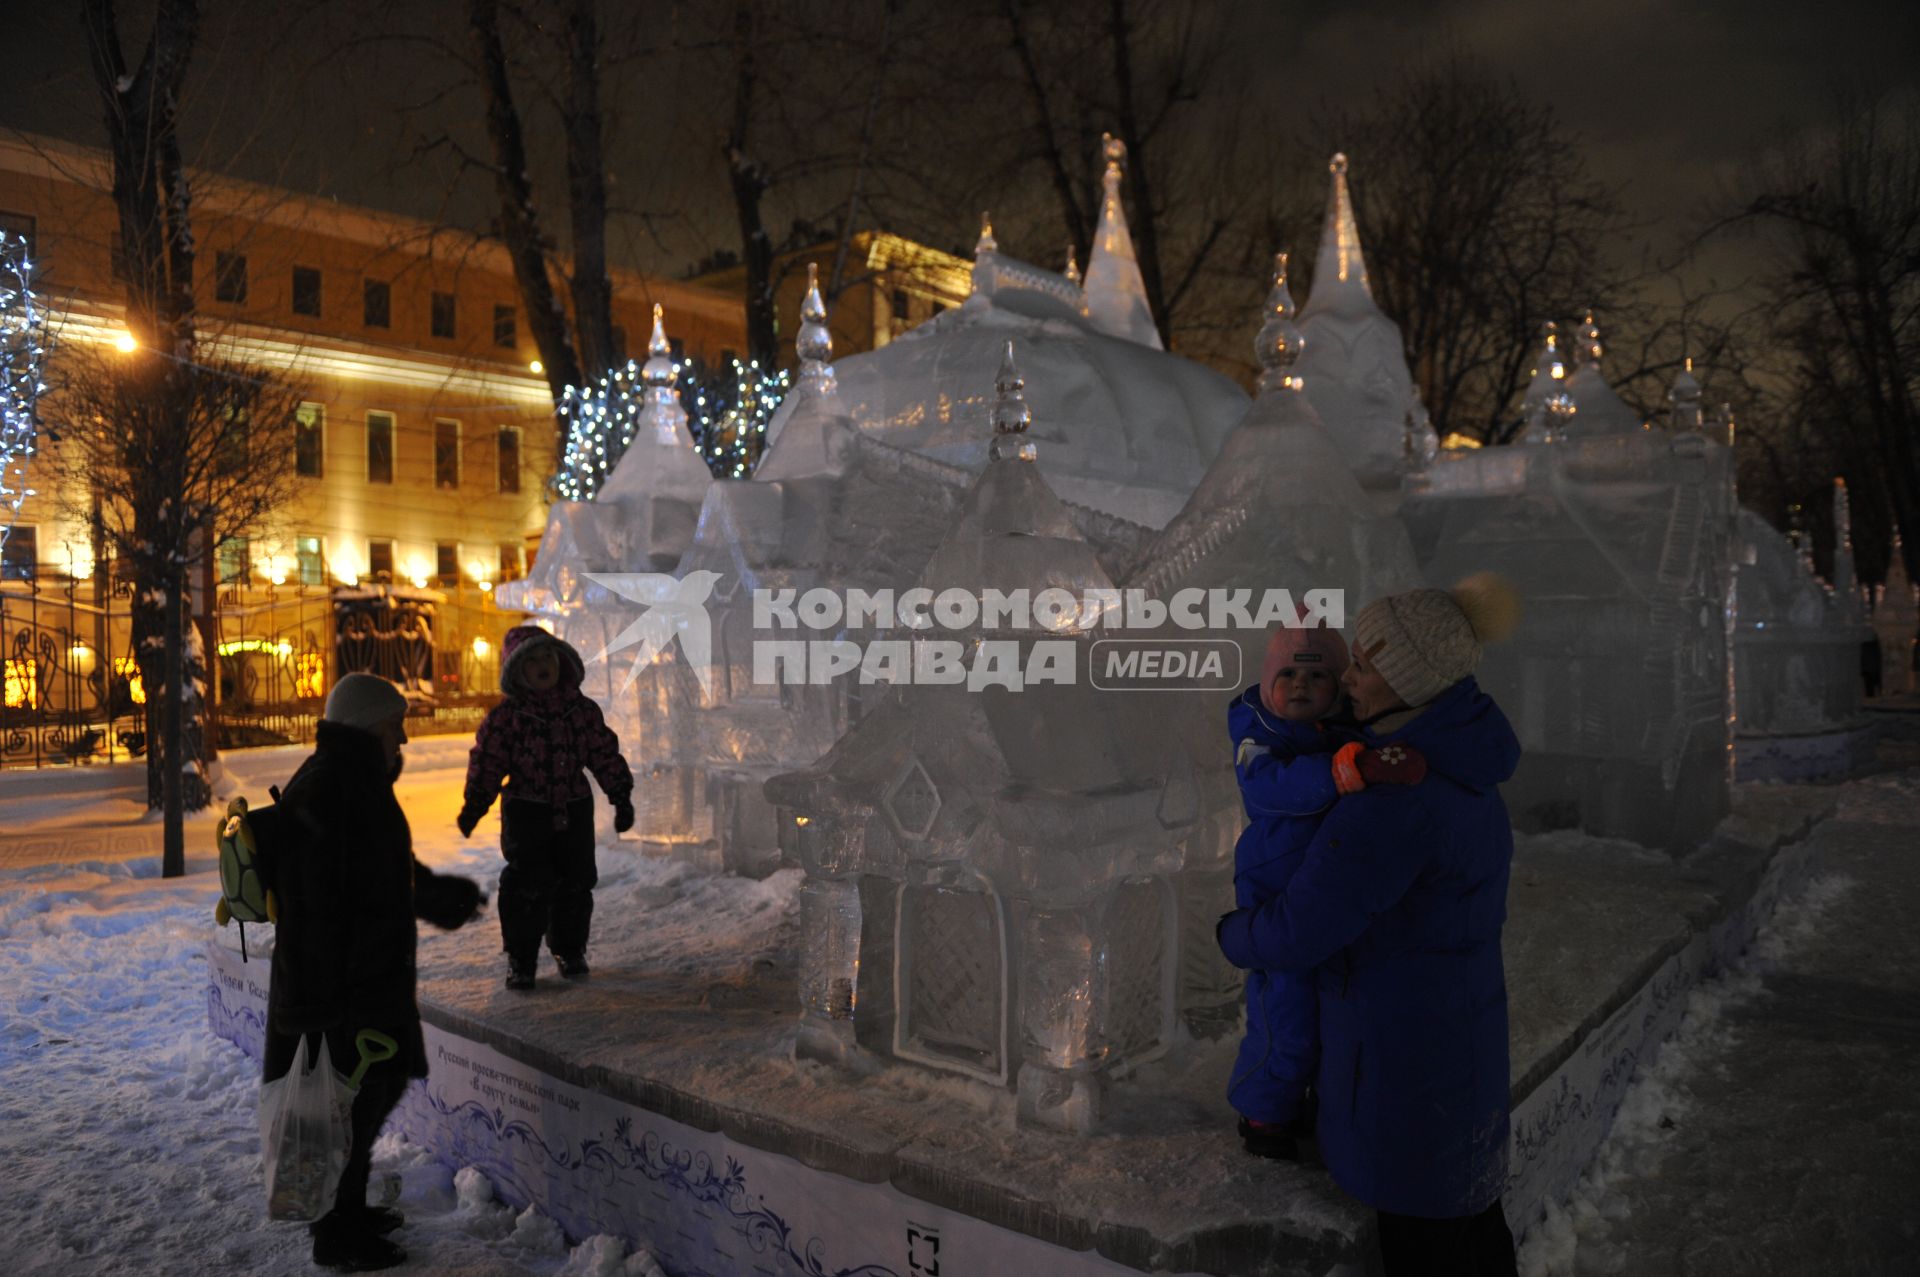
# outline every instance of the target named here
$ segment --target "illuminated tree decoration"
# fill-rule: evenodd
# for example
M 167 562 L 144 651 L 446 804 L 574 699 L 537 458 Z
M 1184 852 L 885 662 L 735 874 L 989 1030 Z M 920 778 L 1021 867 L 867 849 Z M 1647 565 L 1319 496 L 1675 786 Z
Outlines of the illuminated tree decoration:
M 30 243 L 23 237 L 0 230 L 0 549 L 4 546 L 23 501 L 35 492 L 27 486 L 26 467 L 36 450 L 37 401 L 46 388 L 42 376 L 47 350 L 45 314 L 31 288 Z
M 672 385 L 687 416 L 686 429 L 699 456 L 717 478 L 747 477 L 764 446 L 767 425 L 793 383 L 788 372 L 763 373 L 757 362 L 730 361 L 727 370 L 708 371 L 697 359 L 672 362 Z M 640 363 L 630 360 L 587 391 L 568 386 L 559 412 L 567 425 L 567 445 L 555 484 L 559 497 L 574 501 L 592 500 L 645 422 L 647 385 Z

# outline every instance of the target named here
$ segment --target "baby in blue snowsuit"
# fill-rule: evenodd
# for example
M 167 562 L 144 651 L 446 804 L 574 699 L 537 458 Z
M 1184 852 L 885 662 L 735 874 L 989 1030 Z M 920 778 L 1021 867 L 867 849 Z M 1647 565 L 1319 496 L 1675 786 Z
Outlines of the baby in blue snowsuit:
M 1416 783 L 1424 774 L 1424 760 L 1406 748 L 1384 761 L 1378 751 L 1363 749 L 1345 716 L 1341 680 L 1350 660 L 1344 639 L 1333 629 L 1279 626 L 1271 633 L 1260 684 L 1247 688 L 1228 708 L 1228 727 L 1235 749 L 1235 767 L 1249 823 L 1236 844 L 1236 904 L 1250 909 L 1283 895 L 1326 813 L 1341 794 L 1356 792 L 1368 783 Z M 1320 1053 L 1315 973 L 1251 970 L 1246 977 L 1246 1028 L 1230 1082 L 1228 1098 L 1241 1117 L 1239 1132 L 1247 1151 L 1261 1156 L 1296 1159 L 1298 1136 L 1312 1129 L 1308 1095 Z

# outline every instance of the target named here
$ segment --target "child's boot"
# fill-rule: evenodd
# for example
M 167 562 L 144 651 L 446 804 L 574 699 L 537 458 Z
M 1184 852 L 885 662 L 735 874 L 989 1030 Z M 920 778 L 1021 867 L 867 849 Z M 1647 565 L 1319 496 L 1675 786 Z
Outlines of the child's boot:
M 589 974 L 589 967 L 584 955 L 579 953 L 555 954 L 555 958 L 560 974 L 567 979 L 583 979 Z
M 531 990 L 535 985 L 535 966 L 533 962 L 510 957 L 508 973 L 505 980 L 505 985 L 508 989 L 520 991 Z

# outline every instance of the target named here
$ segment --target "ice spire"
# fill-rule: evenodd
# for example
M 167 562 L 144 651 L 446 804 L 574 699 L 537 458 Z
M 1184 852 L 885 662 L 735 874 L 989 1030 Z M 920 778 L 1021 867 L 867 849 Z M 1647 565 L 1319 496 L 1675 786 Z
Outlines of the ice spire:
M 1593 312 L 1590 308 L 1575 333 L 1572 370 L 1565 380 L 1565 389 L 1574 408 L 1574 415 L 1568 425 L 1572 433 L 1585 437 L 1636 432 L 1646 427 L 1646 420 L 1621 398 L 1608 382 L 1602 368 L 1604 349 Z
M 991 224 L 990 213 L 983 211 L 981 215 L 981 228 L 974 250 L 975 263 L 971 275 L 972 295 L 983 299 L 991 293 L 993 258 L 998 248 Z
M 648 348 L 648 358 L 640 371 L 644 387 L 643 429 L 651 430 L 654 439 L 661 444 L 678 445 L 689 441 L 685 432 L 687 414 L 675 390 L 677 372 L 672 361 L 671 346 L 664 332 L 663 307 L 657 303 L 653 306 L 653 326 Z
M 1263 370 L 1259 379 L 1256 394 L 1264 394 L 1279 387 L 1298 391 L 1304 383 L 1291 371 L 1304 346 L 1304 338 L 1294 320 L 1298 310 L 1288 287 L 1288 252 L 1282 251 L 1275 255 L 1273 283 L 1265 303 L 1266 318 L 1255 339 L 1255 354 Z
M 1585 312 L 1583 321 L 1576 334 L 1577 338 L 1575 357 L 1577 367 L 1599 366 L 1604 356 L 1604 348 L 1593 310 L 1589 308 Z
M 1026 435 L 1032 420 L 1031 409 L 1023 397 L 1024 380 L 1015 363 L 1013 341 L 1009 338 L 995 382 L 996 398 L 992 414 L 994 437 L 989 449 L 992 460 L 1018 459 L 1031 462 L 1037 459 L 1037 447 Z
M 1067 257 L 1066 264 L 1063 274 L 1068 281 L 1079 286 L 1082 282 L 1082 275 L 1076 257 L 1075 246 L 1070 242 L 1067 246 Z
M 1418 472 L 1426 470 L 1436 458 L 1439 446 L 1438 436 L 1431 424 L 1430 416 L 1416 386 L 1408 409 L 1404 457 L 1409 471 Z
M 1125 145 L 1110 134 L 1102 135 L 1105 160 L 1102 208 L 1084 279 L 1089 319 L 1099 331 L 1157 349 L 1164 348 L 1150 310 L 1124 214 L 1120 191 Z
M 1676 377 L 1668 396 L 1671 407 L 1671 427 L 1674 432 L 1700 431 L 1703 423 L 1701 403 L 1702 390 L 1693 373 L 1692 359 L 1689 355 L 1684 361 L 1683 369 Z
M 1845 478 L 1836 476 L 1834 480 L 1833 512 L 1835 544 L 1833 584 L 1836 594 L 1849 605 L 1857 603 L 1855 569 L 1851 536 L 1850 499 Z
M 1347 180 L 1348 158 L 1344 153 L 1335 153 L 1329 164 L 1331 182 L 1322 236 L 1315 265 L 1312 290 L 1304 314 L 1309 315 L 1321 310 L 1341 309 L 1343 301 L 1362 300 L 1370 307 L 1373 300 Z
M 808 287 L 801 306 L 801 324 L 796 335 L 796 353 L 801 363 L 800 384 L 830 389 L 835 385 L 835 373 L 831 363 L 832 351 L 831 335 L 827 325 L 827 310 L 818 287 L 818 263 L 808 263 Z
M 1531 382 L 1523 403 L 1526 441 L 1539 443 L 1562 441 L 1575 412 L 1575 404 L 1567 389 L 1569 371 L 1559 345 L 1558 324 L 1550 320 L 1543 325 L 1543 347 L 1535 362 Z

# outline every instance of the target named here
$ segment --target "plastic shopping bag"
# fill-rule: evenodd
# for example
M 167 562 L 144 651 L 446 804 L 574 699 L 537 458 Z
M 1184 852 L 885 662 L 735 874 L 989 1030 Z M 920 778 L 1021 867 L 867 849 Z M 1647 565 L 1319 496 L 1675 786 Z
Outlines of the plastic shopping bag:
M 333 1069 L 324 1036 L 315 1050 L 304 1041 L 287 1075 L 263 1085 L 258 1103 L 263 1157 L 270 1219 L 312 1221 L 329 1211 L 351 1149 L 351 1106 L 360 1081 L 369 1065 L 391 1058 L 398 1050 L 392 1037 L 365 1029 L 355 1037 L 360 1060 L 351 1078 Z

